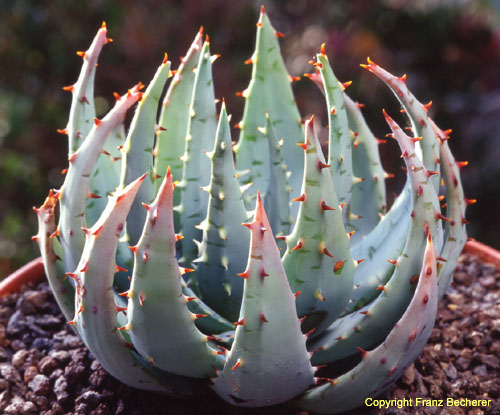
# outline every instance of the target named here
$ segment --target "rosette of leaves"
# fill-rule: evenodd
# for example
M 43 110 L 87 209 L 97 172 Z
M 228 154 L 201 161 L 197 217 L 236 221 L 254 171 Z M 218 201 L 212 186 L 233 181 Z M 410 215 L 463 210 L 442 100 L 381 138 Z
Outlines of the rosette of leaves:
M 406 87 L 405 77 L 395 77 L 371 61 L 364 67 L 384 81 L 399 100 L 410 122 L 410 136 L 384 112 L 392 136 L 398 143 L 407 169 L 407 183 L 391 207 L 387 210 L 385 180 L 389 175 L 382 169 L 377 140 L 365 122 L 358 104 L 350 99 L 333 72 L 323 46 L 314 63 L 315 72 L 307 75 L 323 91 L 328 111 L 328 149 L 325 157 L 311 118 L 303 122 L 293 97 L 290 77 L 281 56 L 277 33 L 263 9 L 259 19 L 255 52 L 247 62 L 253 67 L 250 85 L 241 94 L 246 100 L 238 144 L 233 144 L 225 102 L 218 111 L 211 71 L 215 57 L 200 30 L 177 70 L 172 71 L 166 56 L 145 91 L 140 83 L 116 98 L 115 106 L 101 119 L 95 117 L 93 85 L 98 55 L 109 39 L 104 24 L 87 52 L 77 52 L 84 60 L 78 82 L 66 88 L 73 96 L 68 125 L 69 164 L 62 188 L 51 192 L 37 212 L 40 226 L 37 236 L 49 281 L 62 311 L 92 353 L 110 374 L 132 387 L 185 396 L 197 394 L 205 385 L 234 406 L 265 406 L 289 401 L 298 408 L 320 413 L 333 413 L 353 408 L 388 388 L 418 355 L 432 331 L 438 301 L 449 284 L 454 265 L 466 239 L 464 212 L 466 206 L 457 165 L 448 147 L 448 132 L 441 131 L 428 116 L 428 105 L 422 105 Z M 125 114 L 135 104 L 137 109 L 126 133 Z

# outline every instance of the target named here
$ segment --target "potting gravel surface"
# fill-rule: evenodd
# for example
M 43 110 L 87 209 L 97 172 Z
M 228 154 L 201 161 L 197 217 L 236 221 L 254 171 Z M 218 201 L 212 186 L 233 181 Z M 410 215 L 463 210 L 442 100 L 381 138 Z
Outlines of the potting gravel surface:
M 22 292 L 0 299 L 0 413 L 9 415 L 32 414 L 146 415 L 171 414 L 300 414 L 296 410 L 283 406 L 261 409 L 244 409 L 232 407 L 212 395 L 186 400 L 178 400 L 151 393 L 135 390 L 122 384 L 107 374 L 65 322 L 54 301 L 47 283 L 42 283 L 35 287 L 23 287 Z M 417 361 L 408 368 L 403 376 L 381 399 L 413 399 L 413 406 L 399 409 L 393 406 L 383 409 L 363 407 L 348 414 L 465 414 L 469 415 L 500 414 L 500 276 L 491 265 L 480 263 L 475 257 L 462 256 L 455 273 L 454 282 L 440 304 L 435 328 L 427 345 Z M 416 398 L 433 399 L 462 398 L 491 400 L 489 407 L 431 407 L 415 406 Z

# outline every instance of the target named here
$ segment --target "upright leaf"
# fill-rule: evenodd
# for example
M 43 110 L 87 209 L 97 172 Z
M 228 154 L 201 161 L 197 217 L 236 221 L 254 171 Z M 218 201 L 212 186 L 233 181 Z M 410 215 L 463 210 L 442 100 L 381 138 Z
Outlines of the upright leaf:
M 305 345 L 305 338 L 301 331 L 295 308 L 295 300 L 289 286 L 262 202 L 258 194 L 254 220 L 248 226 L 251 231 L 251 241 L 247 269 L 242 273 L 245 283 L 240 319 L 237 323 L 235 338 L 223 369 L 214 380 L 214 389 L 220 397 L 231 403 L 251 407 L 277 404 L 288 400 L 305 390 L 313 381 L 313 372 Z
M 246 99 L 243 118 L 239 125 L 241 131 L 239 141 L 235 148 L 237 169 L 241 171 L 250 169 L 250 173 L 244 176 L 246 183 L 252 183 L 252 191 L 260 190 L 264 195 L 267 190 L 270 171 L 270 164 L 268 146 L 266 135 L 257 129 L 266 124 L 266 112 L 269 113 L 277 137 L 284 140 L 282 151 L 284 161 L 292 173 L 289 180 L 293 198 L 299 194 L 303 170 L 303 154 L 295 144 L 303 142 L 303 134 L 300 115 L 297 108 L 290 83 L 291 79 L 287 71 L 280 53 L 279 44 L 277 38 L 281 35 L 273 28 L 263 8 L 257 26 L 257 36 L 255 52 L 249 61 L 253 64 L 252 76 L 249 86 L 242 94 Z
M 190 266 L 191 262 L 197 257 L 198 251 L 196 241 L 201 241 L 201 231 L 195 227 L 205 218 L 207 210 L 208 194 L 199 188 L 208 185 L 210 178 L 210 160 L 205 154 L 213 149 L 217 125 L 214 89 L 212 75 L 212 60 L 216 58 L 210 55 L 209 43 L 207 40 L 202 48 L 198 65 L 196 69 L 196 76 L 190 108 L 189 120 L 185 151 L 183 158 L 183 171 L 182 180 L 179 184 L 181 195 L 181 204 L 176 208 L 180 215 L 181 231 L 184 237 L 182 241 L 182 261 L 185 266 Z
M 212 165 L 210 185 L 206 188 L 209 195 L 207 216 L 200 226 L 203 233 L 202 241 L 199 245 L 199 257 L 194 261 L 196 270 L 192 277 L 195 281 L 202 300 L 215 311 L 232 321 L 236 320 L 239 314 L 243 289 L 243 280 L 236 275 L 243 270 L 247 255 L 249 243 L 249 235 L 240 224 L 248 220 L 249 216 L 245 208 L 234 165 L 230 129 L 226 108 L 223 103 L 220 115 L 216 136 L 215 146 L 210 154 Z

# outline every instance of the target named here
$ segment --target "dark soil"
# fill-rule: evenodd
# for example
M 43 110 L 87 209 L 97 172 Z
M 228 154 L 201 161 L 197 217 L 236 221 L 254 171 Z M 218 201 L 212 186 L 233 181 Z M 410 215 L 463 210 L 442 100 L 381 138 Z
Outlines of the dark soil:
M 297 414 L 295 410 L 283 406 L 261 410 L 233 408 L 213 396 L 182 401 L 132 389 L 111 378 L 100 366 L 65 322 L 54 302 L 47 283 L 42 283 L 37 287 L 24 287 L 21 293 L 0 299 L 0 413 L 12 415 L 27 414 L 151 415 L 160 414 Z M 428 344 L 419 358 L 405 373 L 392 390 L 380 398 L 387 399 L 413 398 L 414 406 L 401 409 L 391 407 L 382 410 L 364 407 L 350 414 L 393 414 L 400 413 L 423 414 L 500 414 L 500 276 L 492 266 L 480 263 L 474 257 L 462 257 L 455 273 L 455 281 L 440 304 L 436 325 Z M 415 407 L 415 398 L 433 399 L 462 398 L 491 400 L 489 407 Z

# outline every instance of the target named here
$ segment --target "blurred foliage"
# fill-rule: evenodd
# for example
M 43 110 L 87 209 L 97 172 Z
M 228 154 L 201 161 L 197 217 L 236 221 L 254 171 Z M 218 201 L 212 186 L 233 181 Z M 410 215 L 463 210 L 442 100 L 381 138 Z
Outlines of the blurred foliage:
M 375 132 L 382 137 L 387 131 L 380 113 L 382 107 L 396 114 L 399 108 L 383 85 L 358 66 L 368 56 L 396 74 L 406 72 L 410 88 L 423 100 L 433 100 L 432 113 L 440 126 L 454 130 L 450 144 L 458 160 L 470 160 L 463 173 L 467 196 L 479 199 L 477 205 L 469 207 L 469 234 L 500 249 L 499 187 L 500 171 L 498 137 L 500 114 L 500 33 L 497 1 L 431 0 L 417 2 L 408 0 L 338 0 L 334 1 L 314 0 L 144 0 L 140 2 L 132 0 L 0 0 L 0 237 L 0 278 L 36 255 L 39 251 L 29 237 L 36 233 L 36 219 L 30 208 L 41 203 L 49 188 L 57 188 L 63 179 L 59 171 L 66 167 L 67 150 L 65 138 L 54 131 L 65 127 L 70 96 L 60 88 L 76 81 L 81 61 L 74 51 L 86 49 L 101 22 L 105 20 L 114 43 L 104 48 L 97 77 L 96 93 L 99 111 L 103 112 L 111 105 L 113 91 L 122 92 L 139 81 L 148 82 L 167 50 L 175 68 L 201 24 L 210 36 L 213 53 L 221 53 L 222 57 L 215 64 L 216 95 L 225 99 L 235 121 L 241 117 L 243 101 L 233 94 L 247 86 L 251 68 L 242 64 L 253 52 L 255 22 L 261 2 L 265 5 L 277 29 L 288 36 L 281 43 L 288 67 L 293 76 L 312 71 L 308 63 L 324 41 L 339 80 L 354 80 L 348 91 L 354 98 L 367 105 L 366 113 Z M 294 85 L 303 115 L 315 113 L 325 120 L 322 98 L 316 88 L 305 79 Z M 386 169 L 395 172 L 399 169 L 399 155 L 393 142 L 382 147 Z M 399 191 L 401 174 L 394 181 L 394 190 Z

